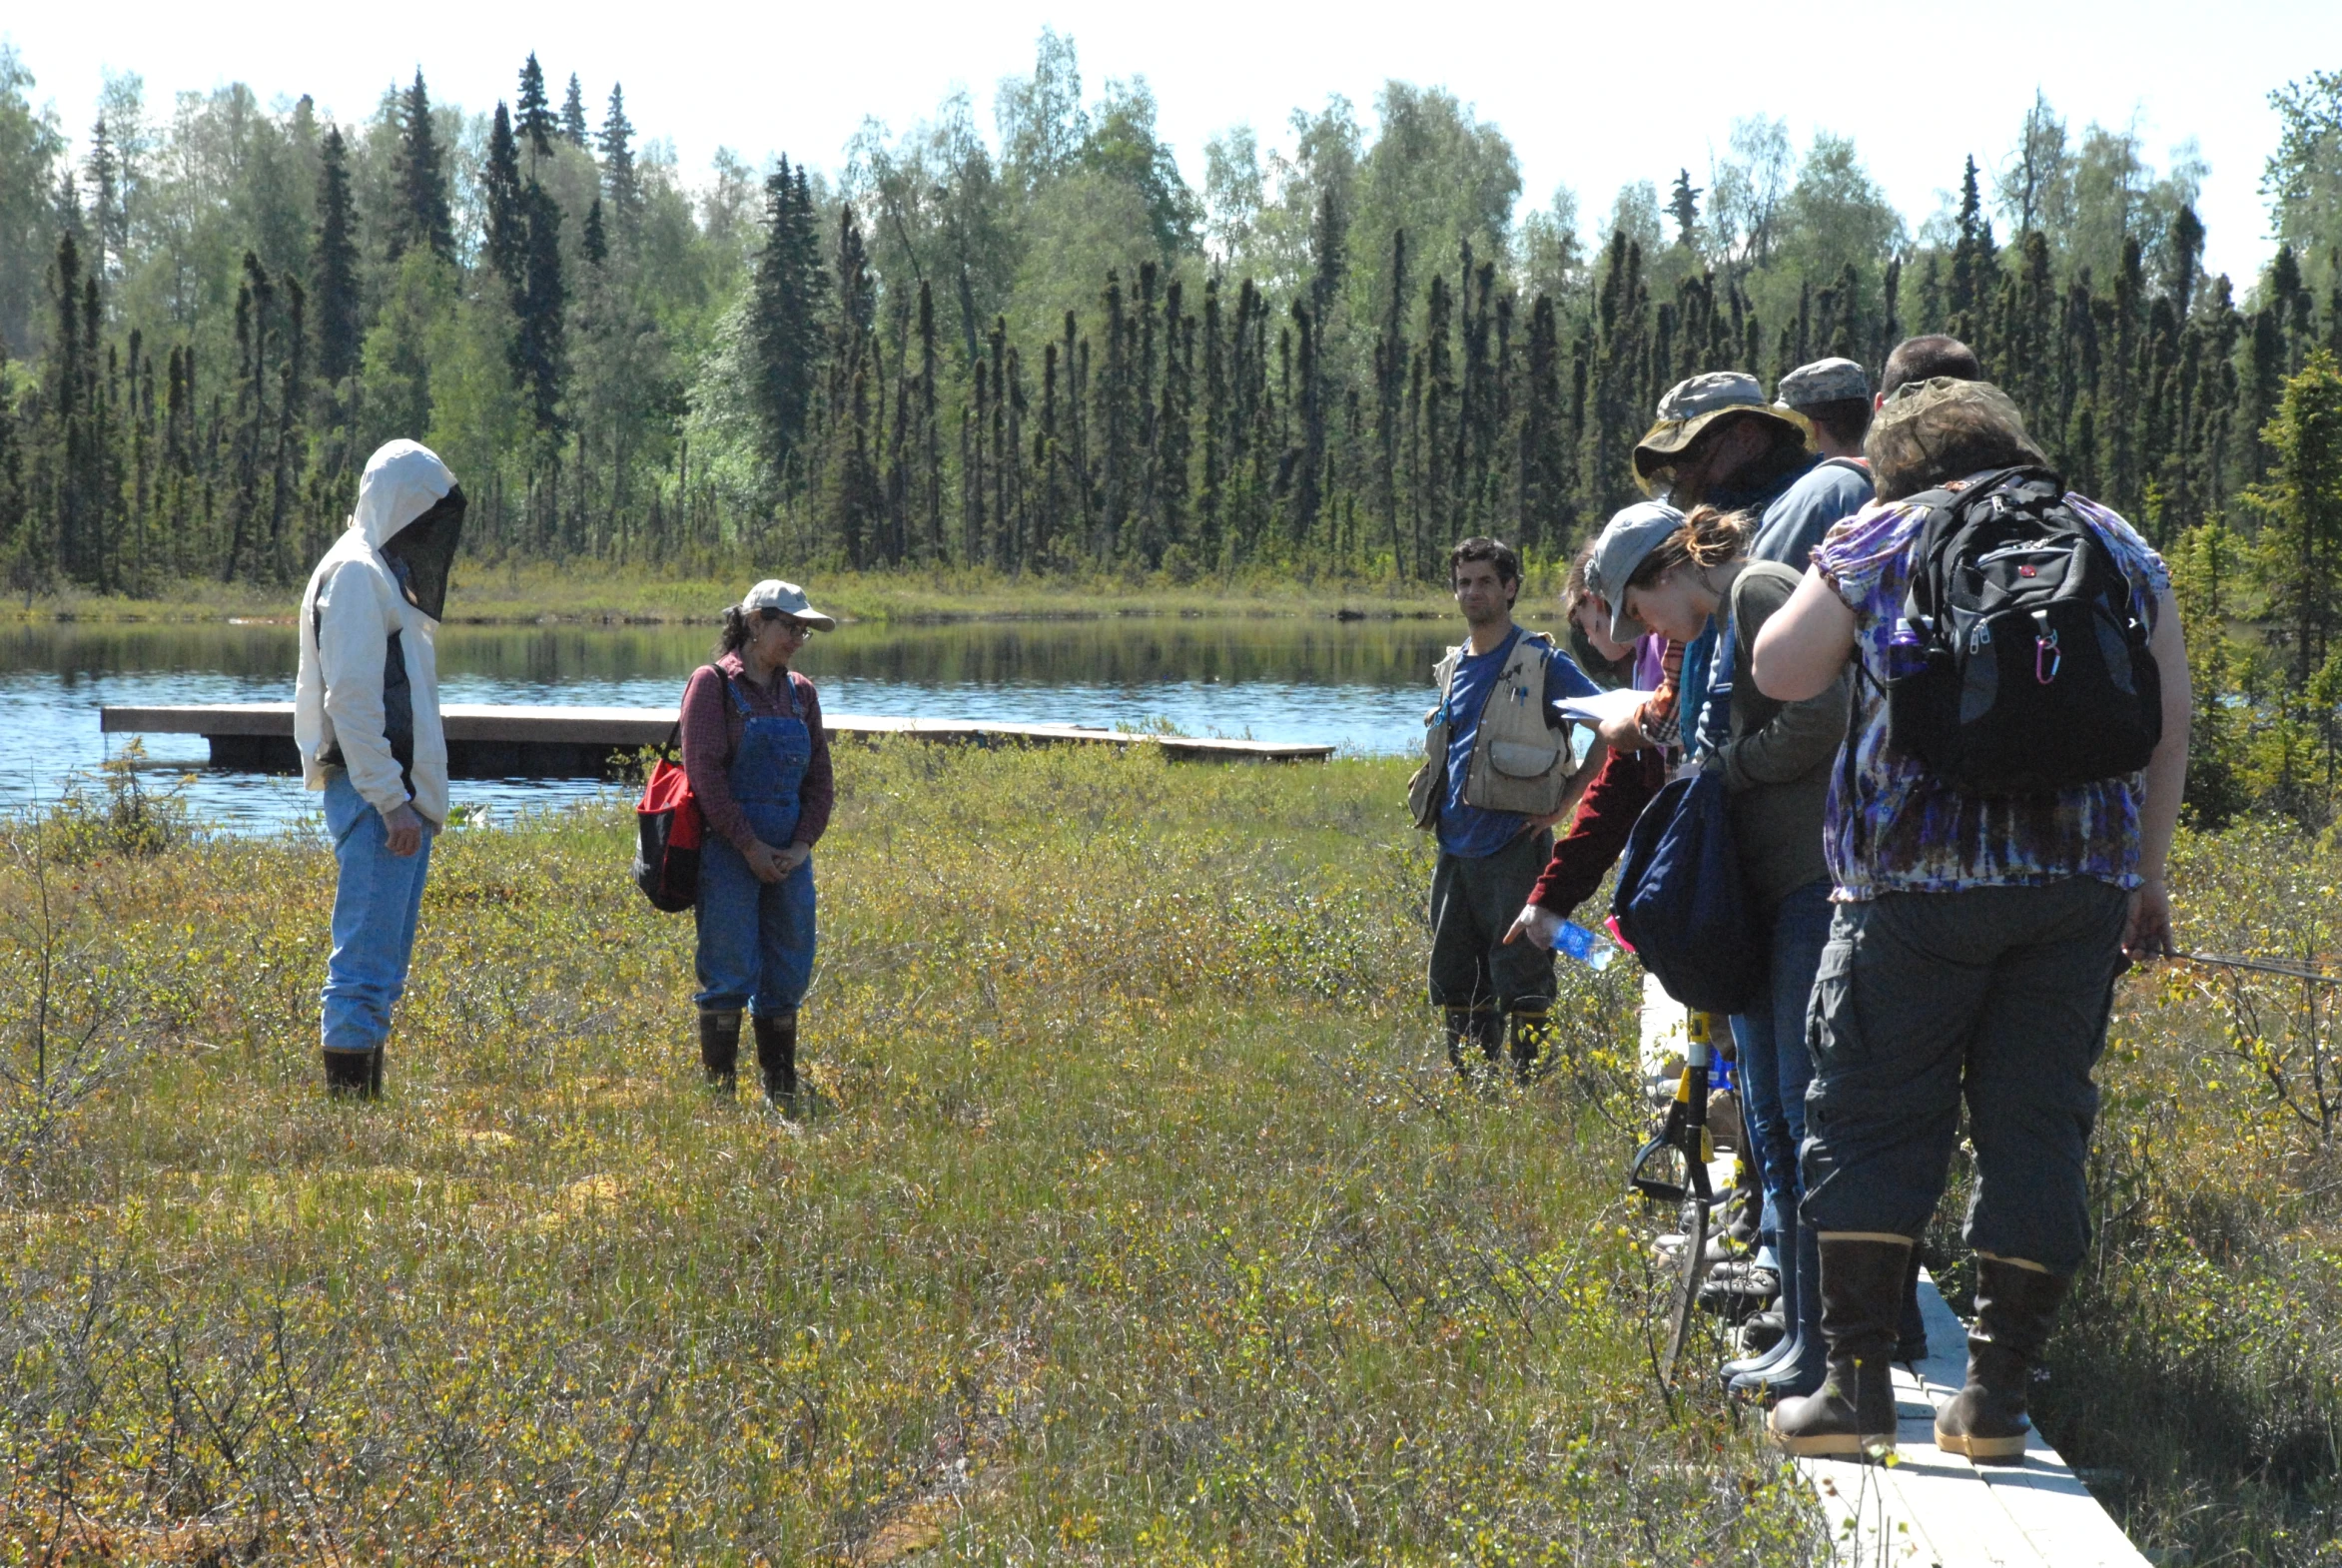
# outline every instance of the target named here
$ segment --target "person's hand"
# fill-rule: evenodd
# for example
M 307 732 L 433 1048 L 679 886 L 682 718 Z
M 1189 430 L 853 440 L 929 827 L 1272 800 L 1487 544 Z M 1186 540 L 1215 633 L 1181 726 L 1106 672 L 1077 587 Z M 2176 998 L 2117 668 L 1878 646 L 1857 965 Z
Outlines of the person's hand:
M 778 852 L 784 875 L 792 874 L 809 860 L 811 852 L 811 846 L 799 841 L 793 841 Z
M 2149 879 L 2132 893 L 2122 940 L 2122 949 L 2134 962 L 2176 955 L 2171 923 L 2172 917 L 2168 894 L 2160 879 Z
M 389 854 L 394 857 L 405 858 L 415 855 L 420 850 L 422 833 L 421 820 L 409 804 L 403 804 L 384 816 Z
M 1616 715 L 1603 721 L 1596 729 L 1597 736 L 1612 750 L 1629 753 L 1639 752 L 1649 748 L 1653 743 L 1640 726 L 1641 708 L 1630 714 Z
M 791 868 L 784 862 L 784 853 L 760 841 L 750 848 L 744 857 L 751 871 L 761 882 L 770 884 L 779 882 L 788 875 Z
M 1525 936 L 1535 946 L 1550 951 L 1554 948 L 1563 920 L 1559 914 L 1533 903 L 1525 906 L 1503 938 L 1503 944 L 1511 945 Z
M 1549 814 L 1531 815 L 1525 818 L 1522 832 L 1532 834 L 1544 831 L 1554 827 L 1570 814 L 1573 803 L 1565 803 L 1561 809 Z

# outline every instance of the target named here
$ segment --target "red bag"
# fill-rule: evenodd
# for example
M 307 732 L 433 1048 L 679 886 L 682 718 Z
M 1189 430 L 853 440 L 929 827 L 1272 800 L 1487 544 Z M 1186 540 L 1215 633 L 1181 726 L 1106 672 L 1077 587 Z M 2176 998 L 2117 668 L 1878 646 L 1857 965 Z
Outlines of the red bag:
M 633 868 L 633 878 L 655 909 L 671 913 L 687 912 L 697 901 L 703 821 L 687 775 L 679 763 L 663 757 L 653 766 L 637 809 L 638 846 Z

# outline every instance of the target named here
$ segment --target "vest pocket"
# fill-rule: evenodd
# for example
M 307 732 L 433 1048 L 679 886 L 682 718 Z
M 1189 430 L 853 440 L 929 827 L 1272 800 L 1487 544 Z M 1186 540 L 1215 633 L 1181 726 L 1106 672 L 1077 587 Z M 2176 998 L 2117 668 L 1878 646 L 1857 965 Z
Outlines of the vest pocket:
M 1540 778 L 1552 771 L 1561 758 L 1560 747 L 1548 745 L 1543 746 L 1514 741 L 1491 739 L 1486 750 L 1489 763 L 1496 772 L 1508 777 L 1526 779 Z

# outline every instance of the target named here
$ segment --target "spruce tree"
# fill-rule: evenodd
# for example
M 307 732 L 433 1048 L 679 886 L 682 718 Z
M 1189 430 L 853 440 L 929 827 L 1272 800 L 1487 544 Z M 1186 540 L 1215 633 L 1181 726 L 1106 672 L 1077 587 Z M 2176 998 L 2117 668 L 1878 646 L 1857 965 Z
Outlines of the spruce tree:
M 2323 349 L 2313 352 L 2301 373 L 2285 381 L 2275 413 L 2260 434 L 2271 452 L 2270 478 L 2250 491 L 2250 500 L 2264 519 L 2260 555 L 2261 576 L 2269 591 L 2269 607 L 2287 642 L 2292 683 L 2298 694 L 2324 667 L 2342 629 L 2342 369 Z
M 396 170 L 398 205 L 390 233 L 390 254 L 393 261 L 411 246 L 422 245 L 450 263 L 454 256 L 453 226 L 446 181 L 423 77 L 418 67 L 411 85 L 401 96 L 400 131 Z
M 625 113 L 621 86 L 613 85 L 598 140 L 601 156 L 602 186 L 621 237 L 631 233 L 639 207 L 640 193 L 632 148 L 633 128 Z
M 783 157 L 766 183 L 766 240 L 754 267 L 746 326 L 751 402 L 759 422 L 763 460 L 775 483 L 786 485 L 802 440 L 819 368 L 822 339 L 820 318 L 821 274 L 820 242 L 806 178 Z
M 485 252 L 487 262 L 509 289 L 523 284 L 527 250 L 526 219 L 516 141 L 505 105 L 499 100 L 494 111 L 481 180 L 484 210 Z
M 590 204 L 581 235 L 581 252 L 587 262 L 598 267 L 607 261 L 608 250 L 601 199 L 597 196 Z
M 551 156 L 553 138 L 558 129 L 547 98 L 544 75 L 535 55 L 531 51 L 520 70 L 516 109 L 515 130 L 528 143 L 531 163 L 530 172 L 534 175 L 536 159 Z
M 516 326 L 510 361 L 514 377 L 524 393 L 535 428 L 548 435 L 563 428 L 562 401 L 567 369 L 566 314 L 569 292 L 564 275 L 560 239 L 563 215 L 557 201 L 533 180 L 522 194 L 526 222 L 526 248 L 523 274 L 513 302 Z
M 560 135 L 580 151 L 588 147 L 588 127 L 579 77 L 573 72 L 568 80 L 564 101 L 560 115 Z
M 359 359 L 359 252 L 346 144 L 339 128 L 330 126 L 322 143 L 313 262 L 316 301 L 314 311 L 318 374 L 329 387 L 338 387 L 357 370 Z

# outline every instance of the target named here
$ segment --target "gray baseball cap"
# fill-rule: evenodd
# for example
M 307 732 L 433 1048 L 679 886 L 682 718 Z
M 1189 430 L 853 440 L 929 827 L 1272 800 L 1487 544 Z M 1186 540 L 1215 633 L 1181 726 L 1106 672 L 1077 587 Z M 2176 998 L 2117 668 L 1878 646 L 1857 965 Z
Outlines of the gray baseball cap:
M 1587 587 L 1602 598 L 1610 607 L 1612 640 L 1625 644 L 1645 634 L 1643 625 L 1625 611 L 1623 597 L 1627 583 L 1650 552 L 1685 522 L 1685 514 L 1664 502 L 1646 501 L 1623 508 L 1610 519 L 1597 539 L 1585 572 Z
M 804 590 L 796 584 L 778 579 L 766 579 L 754 585 L 743 598 L 740 608 L 747 614 L 770 610 L 824 631 L 834 630 L 837 623 L 833 617 L 814 608 Z
M 1799 367 L 1783 376 L 1777 387 L 1777 407 L 1799 411 L 1819 403 L 1859 399 L 1868 401 L 1872 394 L 1871 383 L 1863 367 L 1850 359 L 1830 358 Z

